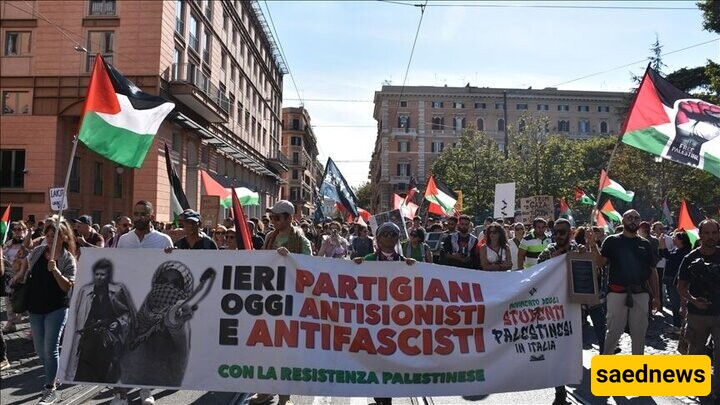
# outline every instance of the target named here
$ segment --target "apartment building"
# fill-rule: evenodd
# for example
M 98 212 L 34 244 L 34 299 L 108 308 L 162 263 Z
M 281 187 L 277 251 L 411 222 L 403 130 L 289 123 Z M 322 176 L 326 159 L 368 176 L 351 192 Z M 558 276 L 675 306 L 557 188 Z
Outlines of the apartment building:
M 313 192 L 318 185 L 323 173 L 323 167 L 317 160 L 318 155 L 317 140 L 312 129 L 310 115 L 304 107 L 287 107 L 282 109 L 283 122 L 281 151 L 289 159 L 288 170 L 284 176 L 285 184 L 281 189 L 282 198 L 292 201 L 296 208 L 296 219 L 305 216 L 310 216 L 314 213 Z
M 80 145 L 70 173 L 68 193 L 69 217 L 90 213 L 96 223 L 105 223 L 120 215 L 130 214 L 134 201 L 144 199 L 154 203 L 158 221 L 170 220 L 170 189 L 165 167 L 164 144 L 169 146 L 172 158 L 192 208 L 199 209 L 203 192 L 200 171 L 208 171 L 228 184 L 242 185 L 257 191 L 261 197 L 261 206 L 247 207 L 249 216 L 259 215 L 279 198 L 287 161 L 280 151 L 282 83 L 286 68 L 257 1 L 206 0 L 146 1 L 86 0 L 76 1 L 7 1 L 0 2 L 0 89 L 3 104 L 0 118 L 1 148 L 0 206 L 12 205 L 12 218 L 44 217 L 49 211 L 48 189 L 64 184 L 71 148 L 71 140 L 77 129 L 91 69 L 98 53 L 144 91 L 172 100 L 177 106 L 163 123 L 141 169 L 120 167 Z
M 520 129 L 525 125 L 523 117 L 528 116 L 548 117 L 550 124 L 548 131 L 565 135 L 570 139 L 584 139 L 595 136 L 607 136 L 618 133 L 622 123 L 621 110 L 626 106 L 629 94 L 620 92 L 580 91 L 559 90 L 555 88 L 528 89 L 481 88 L 468 86 L 462 87 L 406 86 L 384 86 L 374 95 L 374 117 L 378 124 L 378 132 L 370 165 L 370 177 L 373 193 L 371 208 L 372 212 L 381 212 L 392 208 L 392 193 L 405 195 L 411 176 L 415 176 L 421 188 L 431 173 L 432 165 L 444 148 L 453 147 L 462 131 L 471 125 L 493 138 L 501 149 L 505 149 L 505 135 L 506 123 Z

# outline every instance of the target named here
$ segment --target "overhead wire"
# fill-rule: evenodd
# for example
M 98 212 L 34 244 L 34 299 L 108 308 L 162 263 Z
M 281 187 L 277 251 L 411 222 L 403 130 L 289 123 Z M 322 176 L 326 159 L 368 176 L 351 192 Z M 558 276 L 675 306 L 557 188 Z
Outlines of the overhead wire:
M 491 4 L 469 3 L 453 3 L 439 2 L 441 3 L 427 5 L 427 7 L 448 7 L 471 8 L 534 8 L 557 9 L 588 9 L 611 10 L 691 10 L 697 10 L 697 7 L 686 7 L 642 6 L 621 6 L 583 5 L 573 5 L 567 4 L 563 5 L 541 4 Z M 389 0 L 376 0 L 380 2 L 399 5 L 417 7 L 424 7 L 420 4 Z
M 415 36 L 411 50 L 402 85 L 399 99 L 398 100 L 398 104 L 399 104 L 404 92 L 404 90 L 409 72 L 415 49 L 419 35 L 420 29 L 421 28 L 424 16 L 425 8 L 428 4 L 428 0 L 426 0 L 424 5 L 420 7 L 421 13 L 420 17 L 416 31 Z
M 276 29 L 273 18 L 268 5 L 267 0 L 264 0 L 265 8 L 267 11 L 273 32 L 277 40 L 279 50 L 283 58 L 295 90 L 297 94 L 298 98 L 303 105 L 304 103 L 303 99 L 300 93 L 291 69 L 290 68 L 289 63 L 283 48 L 282 43 Z

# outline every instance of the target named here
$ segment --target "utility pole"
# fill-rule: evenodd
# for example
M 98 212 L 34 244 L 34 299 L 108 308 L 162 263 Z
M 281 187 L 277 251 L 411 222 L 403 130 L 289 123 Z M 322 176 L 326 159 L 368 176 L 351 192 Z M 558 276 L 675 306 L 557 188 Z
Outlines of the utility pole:
M 507 92 L 505 89 L 503 92 L 503 103 L 504 125 L 504 151 L 505 159 L 508 159 L 508 149 L 509 139 L 507 130 L 508 126 L 507 109 L 508 109 L 507 102 Z

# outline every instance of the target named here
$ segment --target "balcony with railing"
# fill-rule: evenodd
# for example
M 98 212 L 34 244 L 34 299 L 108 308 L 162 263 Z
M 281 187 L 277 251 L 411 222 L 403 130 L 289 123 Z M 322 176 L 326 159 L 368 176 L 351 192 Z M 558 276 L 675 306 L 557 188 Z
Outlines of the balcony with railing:
M 91 0 L 90 3 L 89 16 L 116 16 L 116 1 L 112 0 Z
M 288 167 L 291 163 L 289 158 L 283 154 L 280 150 L 272 152 L 268 158 L 267 162 L 270 167 L 279 173 L 288 171 Z
M 231 107 L 229 98 L 214 85 L 211 82 L 209 76 L 202 71 L 199 67 L 193 64 L 185 63 L 180 64 L 176 63 L 171 65 L 165 72 L 164 77 L 169 83 L 169 89 L 171 94 L 210 122 L 228 122 L 228 113 Z

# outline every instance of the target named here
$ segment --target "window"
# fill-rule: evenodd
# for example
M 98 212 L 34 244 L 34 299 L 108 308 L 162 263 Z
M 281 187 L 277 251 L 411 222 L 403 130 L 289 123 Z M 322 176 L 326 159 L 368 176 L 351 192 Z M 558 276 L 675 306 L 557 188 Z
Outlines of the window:
M 604 112 L 609 113 L 610 109 L 610 107 L 608 106 L 598 106 L 598 112 Z
M 291 187 L 290 190 L 290 201 L 297 201 L 301 199 L 300 196 L 300 188 L 298 187 Z
M 97 196 L 102 196 L 103 192 L 103 164 L 100 162 L 95 162 L 94 167 L 93 194 Z
M 231 68 L 230 81 L 234 83 L 236 78 L 236 67 L 234 63 L 231 63 Z M 232 85 L 231 87 L 233 87 Z
M 483 131 L 484 129 L 484 121 L 482 118 L 478 118 L 476 122 L 476 125 L 478 130 Z
M 410 142 L 408 141 L 398 141 L 398 152 L 409 152 L 409 148 Z
M 233 26 L 232 33 L 232 44 L 236 46 L 237 44 L 238 32 L 236 28 L 234 27 Z
M 227 55 L 223 49 L 221 52 L 221 62 L 220 64 L 221 70 L 225 71 L 227 67 Z
M 206 145 L 202 145 L 201 150 L 201 162 L 205 164 L 207 164 L 209 161 L 209 147 Z M 240 115 L 240 112 L 238 112 L 238 115 Z
M 589 106 L 585 105 L 579 105 L 578 108 L 578 112 L 589 112 Z
M 116 0 L 90 0 L 89 16 L 112 16 L 116 14 Z
M 2 102 L 2 114 L 30 114 L 30 106 L 32 102 L 32 99 L 29 91 L 3 91 L 2 94 L 3 99 Z
M 486 109 L 486 103 L 475 102 L 474 105 L 475 109 Z
M 205 41 L 203 53 L 203 62 L 209 66 L 211 65 L 211 52 L 212 36 L 211 32 L 207 31 L 205 33 Z
M 86 68 L 87 72 L 91 71 L 95 61 L 96 54 L 100 53 L 103 58 L 107 63 L 112 64 L 113 62 L 114 34 L 112 31 L 101 31 L 96 32 L 89 32 L 88 39 L 87 66 Z
M 433 117 L 432 122 L 432 130 L 443 130 L 444 128 L 444 118 L 442 117 Z
M 122 197 L 123 187 L 123 177 L 122 173 L 118 173 L 116 170 L 115 172 L 113 188 L 113 198 L 120 198 Z
M 397 166 L 397 176 L 404 177 L 410 176 L 410 163 L 398 163 Z
M 503 110 L 504 108 L 504 103 L 502 102 L 496 102 L 495 105 L 495 109 L 498 110 Z
M 296 180 L 299 179 L 299 174 L 298 170 L 294 169 L 293 171 L 292 169 L 292 179 Z
M 212 0 L 208 0 L 204 10 L 205 10 L 205 15 L 208 20 L 212 22 L 213 16 L 213 2 Z
M 464 108 L 464 103 L 462 102 L 454 102 L 453 104 L 453 108 L 457 109 L 461 109 Z
M 586 133 L 590 132 L 590 125 L 589 121 L 585 120 L 579 120 L 578 125 L 578 132 L 582 133 Z
M 505 123 L 504 119 L 498 119 L 497 124 L 497 130 L 500 131 L 505 131 Z
M 0 152 L 0 188 L 24 188 L 25 155 L 25 150 L 18 150 L 2 149 Z
M 12 32 L 8 31 L 5 35 L 5 45 L 4 56 L 25 56 L 30 55 L 30 46 L 31 32 Z
M 406 115 L 402 115 L 398 117 L 398 128 L 403 128 L 407 131 L 410 125 L 410 117 Z
M 400 107 L 407 107 L 407 101 L 400 101 Z
M 250 126 L 250 113 L 247 109 L 245 112 L 245 130 L 246 132 L 250 130 L 249 128 Z
M 433 101 L 432 104 L 432 108 L 443 108 L 443 102 L 441 101 Z
M 528 104 L 516 104 L 516 110 L 527 110 L 528 108 Z
M 537 104 L 537 110 L 540 111 L 548 111 L 549 109 L 549 105 L 547 104 Z
M 431 152 L 434 153 L 440 153 L 443 151 L 444 147 L 444 143 L 442 142 L 435 141 L 431 143 Z
M 453 122 L 454 124 L 454 130 L 457 131 L 461 130 L 465 128 L 465 118 L 463 117 L 455 117 Z
M 231 91 L 228 98 L 229 108 L 228 107 L 229 117 L 234 120 L 235 102 L 235 96 Z
M 298 119 L 293 119 L 292 122 L 292 130 L 300 130 L 300 120 Z
M 175 30 L 179 35 L 184 37 L 184 21 L 183 4 L 183 0 L 176 0 L 176 23 Z
M 199 34 L 197 20 L 195 16 L 191 14 L 189 22 L 189 42 L 190 48 L 194 50 L 195 52 L 199 52 Z
M 102 211 L 98 210 L 93 210 L 92 213 L 92 217 L 93 223 L 102 224 Z
M 526 125 L 525 120 L 521 119 L 518 124 L 518 128 L 519 132 L 524 132 L 526 128 Z
M 605 134 L 609 133 L 608 132 L 608 126 L 606 122 L 604 121 L 603 120 L 600 124 L 600 133 Z
M 292 164 L 297 165 L 299 164 L 299 152 L 293 152 L 292 155 Z
M 558 105 L 558 111 L 569 111 L 569 105 Z
M 229 18 L 226 11 L 223 11 L 223 22 L 222 27 L 223 31 L 227 31 L 228 30 L 229 22 Z
M 561 132 L 569 132 L 570 130 L 570 126 L 569 121 L 565 120 L 561 120 L 559 121 L 558 122 L 558 131 Z
M 68 192 L 73 192 L 80 193 L 80 181 L 79 172 L 80 158 L 76 157 L 74 158 L 69 177 Z
M 291 145 L 298 146 L 302 146 L 302 139 L 303 138 L 294 136 L 292 137 L 291 138 Z
M 180 152 L 181 150 L 181 134 L 177 132 L 173 132 L 172 135 L 172 150 L 176 152 Z

